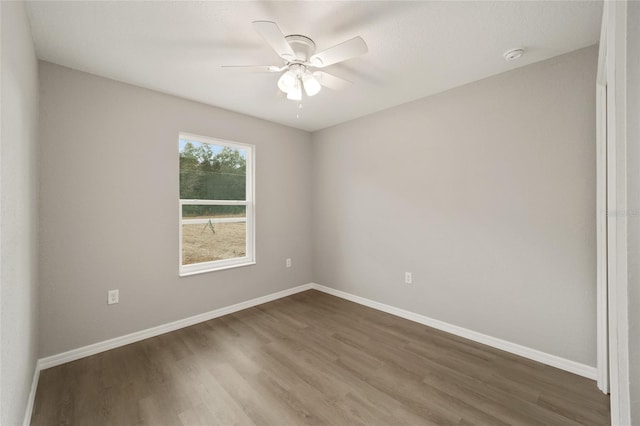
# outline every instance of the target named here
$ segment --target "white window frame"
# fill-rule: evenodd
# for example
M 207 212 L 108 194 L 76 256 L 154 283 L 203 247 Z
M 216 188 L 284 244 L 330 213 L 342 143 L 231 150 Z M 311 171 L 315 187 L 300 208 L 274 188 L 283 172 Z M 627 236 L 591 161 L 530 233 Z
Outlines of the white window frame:
M 205 200 L 181 199 L 179 194 L 179 268 L 179 277 L 245 266 L 256 264 L 255 255 L 255 177 L 255 149 L 254 145 L 180 132 L 178 140 L 185 139 L 197 142 L 238 149 L 246 151 L 246 200 Z M 183 265 L 182 229 L 184 224 L 190 221 L 182 218 L 183 205 L 223 205 L 246 206 L 246 254 L 242 257 Z

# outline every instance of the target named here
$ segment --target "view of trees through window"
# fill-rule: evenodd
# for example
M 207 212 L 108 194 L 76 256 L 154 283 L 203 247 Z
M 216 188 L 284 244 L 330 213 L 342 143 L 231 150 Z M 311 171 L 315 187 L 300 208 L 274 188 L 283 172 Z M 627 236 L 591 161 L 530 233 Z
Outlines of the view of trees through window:
M 246 151 L 180 139 L 180 198 L 196 200 L 246 200 Z M 222 205 L 212 209 L 201 206 L 189 206 L 184 213 L 189 216 L 196 216 L 204 211 L 211 213 Z M 220 209 L 224 211 L 230 213 L 228 209 Z M 236 209 L 237 213 L 242 210 Z
M 182 265 L 186 265 L 242 257 L 246 256 L 247 220 L 247 150 L 184 139 L 179 139 L 181 216 L 182 236 Z

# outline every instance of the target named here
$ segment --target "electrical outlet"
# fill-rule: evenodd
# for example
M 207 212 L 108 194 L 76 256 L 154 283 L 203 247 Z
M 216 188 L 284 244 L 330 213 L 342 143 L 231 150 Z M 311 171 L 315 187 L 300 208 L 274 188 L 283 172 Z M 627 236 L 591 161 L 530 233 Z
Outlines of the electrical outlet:
M 287 268 L 291 268 L 292 264 L 292 260 L 291 258 L 287 258 L 285 262 L 286 269 Z
M 108 293 L 108 304 L 115 304 L 119 303 L 119 290 L 117 289 L 113 290 L 109 290 Z
M 412 273 L 410 272 L 405 272 L 405 283 L 408 284 L 412 284 L 413 280 L 412 279 Z

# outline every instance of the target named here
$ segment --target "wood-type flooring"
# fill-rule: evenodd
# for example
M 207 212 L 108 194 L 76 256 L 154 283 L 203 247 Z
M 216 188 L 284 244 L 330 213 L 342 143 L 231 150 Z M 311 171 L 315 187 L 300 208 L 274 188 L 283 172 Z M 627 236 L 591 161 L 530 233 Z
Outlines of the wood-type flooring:
M 595 425 L 609 425 L 609 398 L 598 390 L 594 381 L 323 293 L 310 290 L 252 308 L 42 371 L 40 376 L 32 420 L 32 425 L 275 425 Z

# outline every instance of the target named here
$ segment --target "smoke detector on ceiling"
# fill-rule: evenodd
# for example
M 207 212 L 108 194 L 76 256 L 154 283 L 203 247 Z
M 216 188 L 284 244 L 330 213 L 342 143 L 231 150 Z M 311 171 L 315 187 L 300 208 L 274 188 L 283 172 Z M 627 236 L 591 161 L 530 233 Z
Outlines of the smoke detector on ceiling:
M 512 61 L 520 58 L 524 53 L 524 49 L 522 48 L 515 48 L 507 51 L 503 54 L 504 59 L 507 61 Z

